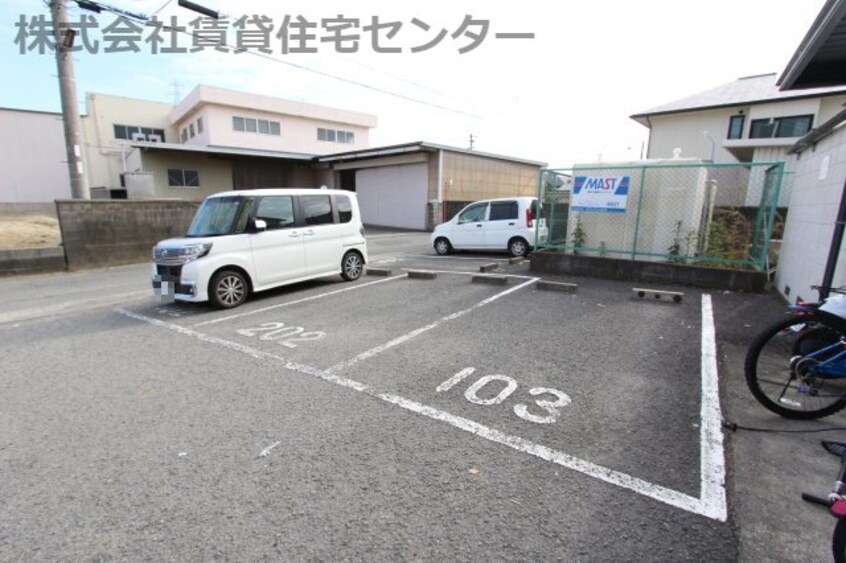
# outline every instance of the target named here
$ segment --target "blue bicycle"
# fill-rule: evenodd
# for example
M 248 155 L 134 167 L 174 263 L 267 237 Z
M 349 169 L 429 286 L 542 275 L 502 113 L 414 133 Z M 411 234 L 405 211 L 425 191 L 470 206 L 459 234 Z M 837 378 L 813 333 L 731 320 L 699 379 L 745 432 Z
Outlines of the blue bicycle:
M 846 319 L 822 309 L 818 303 L 800 303 L 791 307 L 793 315 L 769 327 L 754 340 L 748 351 L 745 363 L 746 382 L 753 395 L 765 408 L 784 417 L 796 419 L 815 419 L 830 415 L 846 407 Z M 831 291 L 841 294 L 846 293 L 841 289 Z

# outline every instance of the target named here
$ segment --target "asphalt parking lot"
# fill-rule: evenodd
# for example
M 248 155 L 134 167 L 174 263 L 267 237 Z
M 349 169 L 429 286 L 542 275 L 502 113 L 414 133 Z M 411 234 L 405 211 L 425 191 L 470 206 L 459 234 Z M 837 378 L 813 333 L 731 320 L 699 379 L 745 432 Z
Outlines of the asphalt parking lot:
M 788 426 L 764 413 L 738 386 L 737 357 L 747 339 L 782 310 L 772 298 L 675 288 L 686 293 L 681 303 L 636 297 L 630 284 L 581 279 L 577 292 L 543 291 L 529 268 L 496 255 L 435 256 L 424 233 L 377 233 L 369 238 L 372 267 L 391 269 L 389 276 L 367 276 L 352 284 L 330 278 L 269 292 L 232 311 L 215 311 L 204 305 L 160 304 L 149 294 L 144 266 L 0 281 L 15 304 L 0 315 L 0 463 L 0 557 L 4 559 L 314 559 L 803 560 L 825 558 L 833 519 L 791 497 L 794 488 L 825 489 L 836 472 L 809 436 L 722 434 L 721 418 L 760 425 Z M 800 540 L 782 546 L 795 523 L 787 519 L 784 536 L 764 484 L 804 527 Z M 785 482 L 782 464 L 801 451 L 814 476 L 797 484 Z M 473 282 L 481 264 L 498 262 L 505 285 Z M 407 270 L 438 271 L 435 279 L 410 279 Z

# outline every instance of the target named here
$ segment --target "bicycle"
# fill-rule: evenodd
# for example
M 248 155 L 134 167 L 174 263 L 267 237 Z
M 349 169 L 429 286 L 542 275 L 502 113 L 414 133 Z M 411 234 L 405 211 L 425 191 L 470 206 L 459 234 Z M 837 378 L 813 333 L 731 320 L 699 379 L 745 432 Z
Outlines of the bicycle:
M 846 288 L 830 290 L 839 295 L 819 303 L 799 303 L 789 308 L 795 313 L 790 317 L 778 322 L 763 331 L 751 344 L 745 360 L 745 378 L 750 391 L 762 406 L 783 417 L 795 419 L 814 419 L 831 415 L 846 407 L 846 320 L 841 315 L 841 306 L 846 305 Z
M 828 507 L 829 511 L 837 520 L 832 536 L 832 552 L 835 563 L 846 563 L 846 499 L 842 496 L 846 490 L 846 442 L 841 442 L 822 440 L 822 445 L 828 452 L 838 456 L 840 460 L 840 470 L 833 490 L 826 499 L 802 492 L 802 500 Z

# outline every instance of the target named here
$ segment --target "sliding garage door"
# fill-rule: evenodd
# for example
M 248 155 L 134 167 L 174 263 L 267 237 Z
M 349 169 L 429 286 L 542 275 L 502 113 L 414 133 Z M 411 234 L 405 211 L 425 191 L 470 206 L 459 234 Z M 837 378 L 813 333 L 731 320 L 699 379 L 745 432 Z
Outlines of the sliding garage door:
M 428 184 L 427 164 L 406 164 L 400 165 L 358 170 L 356 174 L 356 189 L 363 222 L 369 225 L 425 230 L 426 226 L 426 217 Z

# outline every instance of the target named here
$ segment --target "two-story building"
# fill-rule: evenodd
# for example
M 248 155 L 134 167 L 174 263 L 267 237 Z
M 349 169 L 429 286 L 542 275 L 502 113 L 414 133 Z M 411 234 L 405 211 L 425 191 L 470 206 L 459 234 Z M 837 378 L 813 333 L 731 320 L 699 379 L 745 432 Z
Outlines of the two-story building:
M 96 95 L 89 96 L 89 117 L 95 117 L 98 145 L 102 145 L 101 137 L 108 140 L 112 156 L 108 161 L 108 177 L 91 175 L 92 188 L 106 182 L 112 190 L 117 181 L 130 197 L 157 197 L 200 198 L 219 191 L 268 187 L 317 186 L 327 183 L 327 179 L 310 164 L 315 156 L 369 147 L 369 130 L 376 126 L 376 117 L 372 115 L 201 85 L 197 87 L 175 106 Z M 137 123 L 119 117 L 128 105 L 146 104 L 147 115 L 132 109 Z M 94 155 L 89 161 L 103 160 Z
M 846 86 L 821 87 L 798 91 L 782 91 L 777 87 L 777 74 L 764 74 L 741 78 L 729 83 L 636 114 L 630 117 L 650 129 L 647 158 L 669 158 L 679 148 L 683 157 L 691 157 L 714 163 L 771 162 L 786 161 L 789 148 L 800 138 L 818 125 L 830 119 L 840 111 L 846 99 Z M 750 190 L 738 199 L 739 190 L 725 190 L 724 195 L 732 194 L 732 200 L 721 201 L 718 191 L 717 205 L 754 206 L 759 205 L 760 191 Z M 787 207 L 792 185 L 792 175 L 788 169 L 780 194 L 779 207 Z

